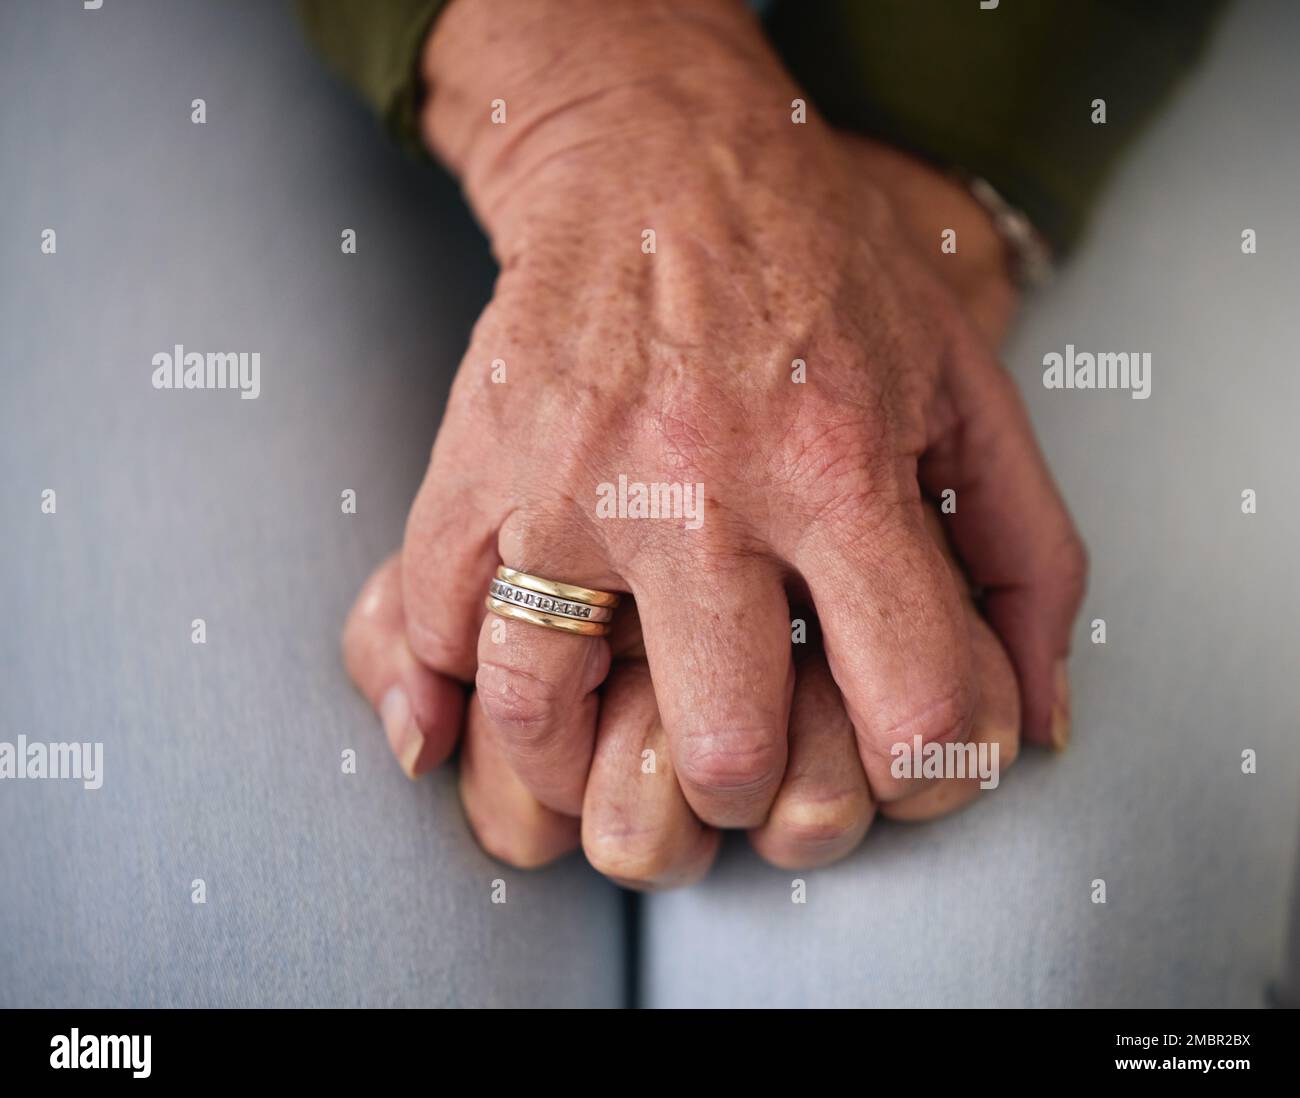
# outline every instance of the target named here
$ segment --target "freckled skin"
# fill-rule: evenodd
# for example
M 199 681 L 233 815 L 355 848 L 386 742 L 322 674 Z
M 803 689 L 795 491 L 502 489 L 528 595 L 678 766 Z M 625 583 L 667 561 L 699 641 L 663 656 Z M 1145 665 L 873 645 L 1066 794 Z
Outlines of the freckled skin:
M 571 826 L 545 825 L 545 842 L 509 834 L 578 816 L 592 862 L 616 878 L 652 888 L 697 879 L 712 859 L 714 827 L 744 827 L 777 865 L 815 864 L 844 855 L 860 839 L 877 807 L 904 818 L 944 812 L 974 795 L 969 785 L 923 789 L 890 775 L 889 745 L 918 734 L 928 741 L 997 737 L 1006 765 L 1021 734 L 1042 741 L 1053 711 L 1052 660 L 1063 654 L 1082 585 L 1082 551 L 994 354 L 1015 304 L 1000 243 L 979 206 L 952 180 L 898 152 L 830 130 L 810 109 L 806 125 L 790 123 L 791 84 L 742 4 L 718 0 L 625 13 L 592 1 L 459 0 L 441 16 L 423 56 L 431 90 L 422 123 L 429 146 L 457 172 L 502 267 L 492 300 L 476 325 L 406 529 L 399 581 L 381 588 L 402 610 L 364 617 L 378 629 L 404 629 L 348 665 L 369 696 L 415 664 L 443 686 L 420 697 L 445 698 L 447 683 L 479 681 L 463 734 L 484 741 L 464 794 L 470 820 L 493 820 L 492 850 L 535 864 L 579 840 Z M 481 598 L 497 561 L 556 579 L 624 593 L 636 634 L 582 640 L 511 622 L 506 640 L 489 637 Z M 704 486 L 703 525 L 597 518 L 597 486 L 619 478 Z M 797 668 L 790 652 L 790 597 L 821 617 L 822 648 Z M 960 566 L 924 505 L 951 484 L 963 501 L 951 524 Z M 680 792 L 647 792 L 631 757 L 652 739 L 666 764 L 656 777 Z M 493 127 L 478 107 L 500 96 L 510 104 L 510 123 Z M 988 588 L 992 630 L 967 596 L 968 578 Z M 415 706 L 445 737 L 453 716 Z M 943 229 L 957 229 L 958 254 L 939 253 Z M 808 723 L 839 726 L 840 738 L 811 735 Z M 507 362 L 507 382 L 494 383 L 491 362 Z M 807 363 L 803 383 L 792 381 L 792 360 Z M 642 251 L 644 230 L 655 230 L 655 252 Z

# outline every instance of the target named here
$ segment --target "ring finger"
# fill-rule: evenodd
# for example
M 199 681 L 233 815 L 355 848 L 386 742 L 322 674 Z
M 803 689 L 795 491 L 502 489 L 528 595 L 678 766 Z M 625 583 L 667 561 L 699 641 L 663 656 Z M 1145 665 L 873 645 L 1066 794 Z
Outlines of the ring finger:
M 581 814 L 599 707 L 597 689 L 609 672 L 610 646 L 603 636 L 585 636 L 491 613 L 484 620 L 479 634 L 476 697 L 504 755 L 521 782 L 544 806 L 573 817 Z M 613 583 L 597 549 L 571 537 L 555 538 L 539 536 L 538 528 L 525 529 L 514 515 L 501 529 L 500 555 L 508 566 L 547 580 L 591 586 Z M 595 582 L 582 582 L 593 575 Z

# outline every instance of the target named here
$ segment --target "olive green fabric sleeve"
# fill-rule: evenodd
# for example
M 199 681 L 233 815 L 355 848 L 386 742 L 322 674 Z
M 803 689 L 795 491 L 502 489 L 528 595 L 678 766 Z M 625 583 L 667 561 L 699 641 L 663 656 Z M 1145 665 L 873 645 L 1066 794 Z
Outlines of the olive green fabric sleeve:
M 418 124 L 421 86 L 418 69 L 421 47 L 436 17 L 448 0 L 296 0 L 297 11 L 309 40 L 338 74 L 355 87 L 378 115 L 388 133 L 412 154 L 425 155 L 420 139 Z
M 1059 253 L 1077 242 L 1088 209 L 1119 154 L 1181 76 L 1194 65 L 1224 0 L 1002 0 L 995 9 L 982 10 L 976 0 L 773 0 L 763 6 L 771 40 L 815 105 L 836 125 L 877 136 L 936 162 L 984 177 L 1013 204 L 1023 209 Z M 309 37 L 331 65 L 374 107 L 389 132 L 410 151 L 422 154 L 417 117 L 420 98 L 418 63 L 421 44 L 446 0 L 296 0 Z M 1095 99 L 1105 100 L 1106 123 L 1092 121 Z
M 1194 66 L 1223 0 L 1002 0 L 997 8 L 985 10 L 974 0 L 775 0 L 767 21 L 772 41 L 814 104 L 836 125 L 866 133 L 911 150 L 944 167 L 958 168 L 986 178 L 1009 202 L 1022 209 L 1060 254 L 1078 240 L 1087 212 L 1115 160 L 1181 76 Z M 1105 100 L 1105 124 L 1092 122 L 1094 99 Z

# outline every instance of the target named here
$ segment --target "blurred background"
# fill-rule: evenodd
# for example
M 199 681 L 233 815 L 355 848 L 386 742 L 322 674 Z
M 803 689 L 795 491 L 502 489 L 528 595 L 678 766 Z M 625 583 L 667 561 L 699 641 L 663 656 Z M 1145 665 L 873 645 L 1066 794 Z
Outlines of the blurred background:
M 343 675 L 337 634 L 362 579 L 397 545 L 468 330 L 491 292 L 492 262 L 450 179 L 404 158 L 307 50 L 288 4 L 207 0 L 109 0 L 93 13 L 74 1 L 5 0 L 0 22 L 0 740 L 103 741 L 105 785 L 92 793 L 71 782 L 0 782 L 0 1006 L 347 1004 L 764 1005 L 1260 1006 L 1281 984 L 1300 995 L 1290 911 L 1300 820 L 1300 616 L 1298 475 L 1300 200 L 1300 7 L 1277 0 L 1242 0 L 1224 18 L 1206 61 L 1119 170 L 1080 252 L 1051 287 L 1030 299 L 1006 356 L 1092 554 L 1092 579 L 1074 646 L 1074 743 L 1062 758 L 1029 751 L 992 795 L 958 816 L 923 826 L 877 825 L 854 857 L 808 877 L 810 903 L 791 905 L 789 879 L 734 842 L 702 886 L 629 904 L 576 856 L 540 874 L 508 870 L 478 852 L 461 817 L 449 771 L 412 786 L 390 760 L 377 720 Z M 196 351 L 260 351 L 262 396 L 153 390 L 151 356 L 179 342 Z M 1152 352 L 1152 396 L 1042 389 L 1042 355 L 1076 348 Z M 509 905 L 484 906 L 494 879 L 515 889 Z M 357 230 L 357 255 L 339 253 L 344 228 Z M 190 643 L 192 619 L 206 619 L 207 645 Z M 340 774 L 342 750 L 358 752 L 357 774 Z M 339 492 L 351 488 L 359 513 L 342 515 Z M 191 904 L 192 880 L 206 881 L 208 904 Z M 44 489 L 57 490 L 57 514 L 41 514 Z M 206 100 L 207 123 L 191 123 L 192 99 Z M 1257 231 L 1258 254 L 1241 253 L 1245 228 Z M 1257 752 L 1258 773 L 1242 774 L 1242 750 Z M 44 229 L 57 230 L 57 253 L 41 254 Z M 1106 644 L 1090 643 L 1092 620 L 1105 619 Z M 1245 488 L 1257 492 L 1258 514 L 1241 513 Z M 1093 880 L 1106 880 L 1107 903 L 1091 902 Z

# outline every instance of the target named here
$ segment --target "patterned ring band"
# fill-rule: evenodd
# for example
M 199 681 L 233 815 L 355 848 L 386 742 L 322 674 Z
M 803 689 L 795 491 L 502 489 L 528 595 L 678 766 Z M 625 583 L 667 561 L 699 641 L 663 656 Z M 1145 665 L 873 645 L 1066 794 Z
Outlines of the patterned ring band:
M 502 566 L 497 569 L 497 576 L 491 583 L 486 602 L 487 609 L 501 616 L 568 633 L 589 636 L 603 636 L 609 632 L 609 623 L 619 599 L 617 594 L 549 580 Z
M 513 585 L 556 598 L 601 607 L 615 607 L 619 601 L 619 596 L 613 593 L 581 587 L 547 579 L 502 566 L 496 570 L 497 577 Z
M 489 594 L 495 599 L 541 612 L 583 621 L 606 623 L 613 618 L 613 608 L 592 605 L 537 592 L 497 578 L 491 581 Z

